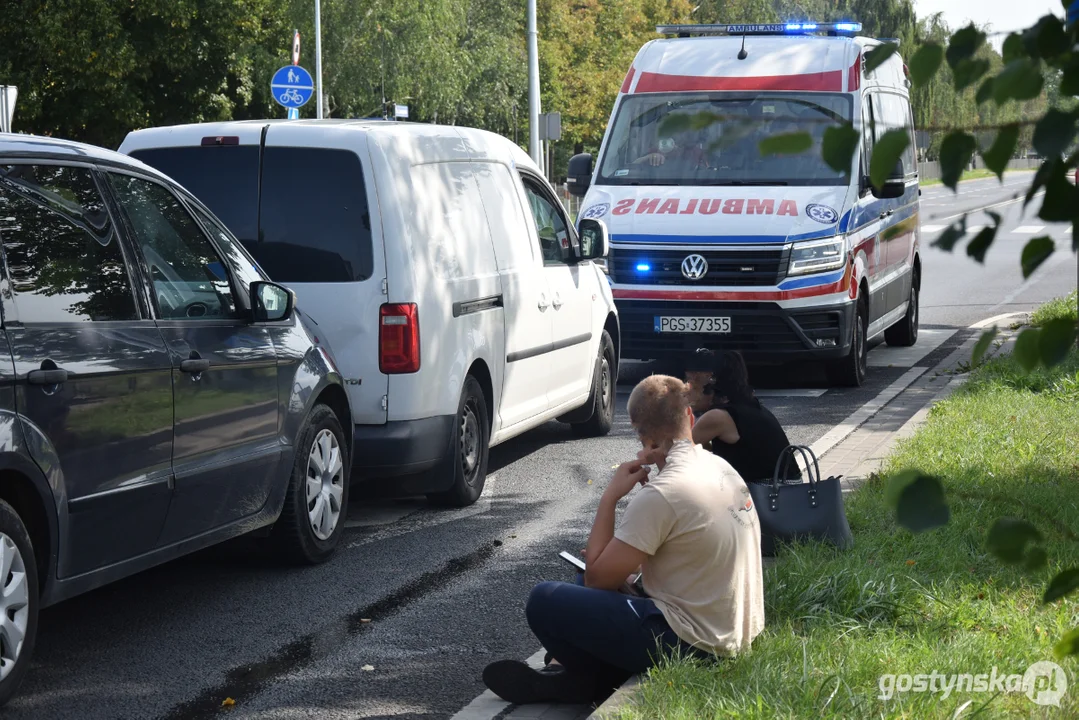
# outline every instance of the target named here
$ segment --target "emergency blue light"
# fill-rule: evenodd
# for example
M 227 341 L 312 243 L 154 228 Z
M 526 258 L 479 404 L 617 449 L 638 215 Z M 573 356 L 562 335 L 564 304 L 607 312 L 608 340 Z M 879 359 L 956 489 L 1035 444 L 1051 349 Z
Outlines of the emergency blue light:
M 649 264 L 645 263 L 640 263 L 636 265 L 636 270 L 639 272 L 649 272 L 651 268 Z
M 827 34 L 831 35 L 859 33 L 862 29 L 861 23 L 854 22 L 820 23 L 810 21 L 799 23 L 737 24 L 664 25 L 656 26 L 656 33 L 664 35 L 675 35 L 685 37 L 693 35 L 774 35 Z

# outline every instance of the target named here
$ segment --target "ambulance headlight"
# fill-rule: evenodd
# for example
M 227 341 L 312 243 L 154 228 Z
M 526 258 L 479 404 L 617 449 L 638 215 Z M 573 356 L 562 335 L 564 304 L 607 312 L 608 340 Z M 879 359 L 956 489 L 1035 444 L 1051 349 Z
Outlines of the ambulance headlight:
M 829 271 L 843 268 L 847 260 L 846 239 L 842 237 L 834 237 L 822 240 L 795 243 L 791 249 L 788 272 L 788 276 L 802 275 Z

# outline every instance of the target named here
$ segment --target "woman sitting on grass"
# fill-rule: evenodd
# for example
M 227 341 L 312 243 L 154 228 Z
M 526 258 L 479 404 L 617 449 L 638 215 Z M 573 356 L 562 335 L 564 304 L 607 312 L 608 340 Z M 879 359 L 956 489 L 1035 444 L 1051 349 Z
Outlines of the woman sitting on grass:
M 717 356 L 710 351 L 703 349 L 696 352 L 687 367 L 686 378 L 691 387 L 694 412 L 702 413 L 693 429 L 693 441 L 710 448 L 712 452 L 727 461 L 746 482 L 770 481 L 775 473 L 777 461 L 790 442 L 779 421 L 755 396 L 748 379 L 748 372 L 742 356 L 736 351 L 724 351 Z M 801 472 L 796 463 L 791 459 L 782 478 L 787 483 L 801 483 Z

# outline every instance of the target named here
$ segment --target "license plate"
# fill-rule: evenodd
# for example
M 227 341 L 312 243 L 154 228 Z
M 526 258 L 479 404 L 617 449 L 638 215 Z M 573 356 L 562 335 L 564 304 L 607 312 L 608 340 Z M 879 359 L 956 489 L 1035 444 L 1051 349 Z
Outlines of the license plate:
M 658 333 L 700 333 L 723 334 L 731 332 L 731 317 L 681 317 L 655 316 L 654 321 L 654 330 Z

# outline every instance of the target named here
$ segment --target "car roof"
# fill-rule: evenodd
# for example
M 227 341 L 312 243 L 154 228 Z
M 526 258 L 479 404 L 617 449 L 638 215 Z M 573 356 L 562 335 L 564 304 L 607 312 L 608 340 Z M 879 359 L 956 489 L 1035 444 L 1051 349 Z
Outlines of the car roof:
M 0 159 L 34 159 L 67 160 L 103 164 L 126 167 L 167 180 L 167 177 L 155 169 L 124 154 L 94 145 L 56 138 L 28 134 L 10 133 L 0 133 Z
M 539 172 L 538 168 L 526 152 L 510 140 L 500 135 L 484 130 L 451 125 L 403 122 L 379 119 L 336 119 L 305 119 L 297 120 L 275 119 L 224 121 L 156 127 L 136 130 L 128 134 L 121 146 L 125 152 L 135 152 L 142 149 L 168 147 L 190 147 L 200 144 L 202 137 L 241 136 L 241 144 L 256 144 L 260 142 L 261 130 L 264 126 L 282 125 L 313 133 L 328 130 L 339 132 L 355 131 L 384 136 L 418 135 L 432 137 L 443 137 L 469 141 L 470 149 L 481 154 L 484 147 L 508 152 L 516 164 Z

